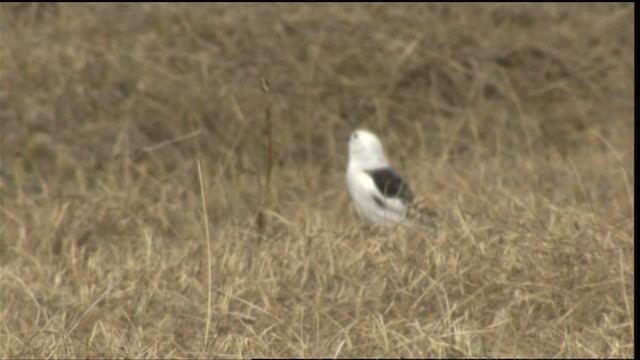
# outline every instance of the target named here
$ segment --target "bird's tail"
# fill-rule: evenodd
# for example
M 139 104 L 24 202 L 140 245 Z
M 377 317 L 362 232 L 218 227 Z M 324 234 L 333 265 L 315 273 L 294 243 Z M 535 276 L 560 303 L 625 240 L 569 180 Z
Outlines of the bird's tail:
M 427 205 L 427 201 L 423 198 L 415 198 L 409 205 L 407 209 L 407 218 L 411 220 L 412 222 L 435 236 L 438 232 L 437 219 L 437 212 Z

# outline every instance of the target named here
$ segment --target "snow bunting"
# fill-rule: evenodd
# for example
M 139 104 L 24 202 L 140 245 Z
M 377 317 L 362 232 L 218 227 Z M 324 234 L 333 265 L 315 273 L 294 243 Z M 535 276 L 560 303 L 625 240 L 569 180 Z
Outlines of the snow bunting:
M 360 129 L 352 132 L 349 138 L 349 159 L 346 177 L 349 192 L 353 201 L 357 214 L 371 223 L 381 224 L 387 227 L 393 227 L 401 223 L 408 223 L 415 224 L 418 218 L 423 217 L 430 223 L 426 224 L 435 231 L 435 224 L 431 219 L 426 219 L 433 216 L 432 212 L 421 208 L 408 185 L 397 172 L 390 167 L 385 155 L 382 144 L 377 136 L 369 131 Z

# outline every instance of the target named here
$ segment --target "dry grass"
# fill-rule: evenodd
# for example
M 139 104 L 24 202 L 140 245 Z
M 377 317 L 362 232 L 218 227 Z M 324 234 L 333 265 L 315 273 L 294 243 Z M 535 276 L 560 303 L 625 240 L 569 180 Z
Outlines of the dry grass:
M 2 4 L 1 11 L 1 235 L 0 357 L 357 357 L 632 357 L 634 352 L 634 201 L 634 62 L 634 4 L 527 5 L 357 4 L 116 4 Z M 379 132 L 392 161 L 438 212 L 440 233 L 434 239 L 409 228 L 388 232 L 364 225 L 355 218 L 345 185 L 346 135 L 360 125 Z M 202 185 L 209 221 L 206 231 L 197 161 L 202 164 Z

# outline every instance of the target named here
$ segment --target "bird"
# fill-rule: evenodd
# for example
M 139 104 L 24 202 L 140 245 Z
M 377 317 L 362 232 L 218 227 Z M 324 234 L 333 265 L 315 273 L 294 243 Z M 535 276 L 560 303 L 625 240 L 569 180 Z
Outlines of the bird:
M 371 131 L 364 129 L 357 129 L 350 134 L 348 140 L 348 153 L 349 157 L 346 174 L 347 187 L 357 214 L 369 223 L 380 224 L 387 228 L 391 228 L 403 223 L 410 224 L 419 223 L 418 219 L 423 218 L 427 220 L 426 224 L 430 230 L 436 230 L 432 217 L 436 215 L 430 210 L 425 208 L 417 199 L 407 183 L 389 164 L 380 139 Z

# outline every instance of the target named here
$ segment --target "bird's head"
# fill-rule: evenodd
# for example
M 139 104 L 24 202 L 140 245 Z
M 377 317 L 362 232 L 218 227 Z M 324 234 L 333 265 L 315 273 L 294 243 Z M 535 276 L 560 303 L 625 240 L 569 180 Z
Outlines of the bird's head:
M 362 169 L 370 169 L 389 166 L 383 149 L 382 144 L 377 136 L 368 130 L 360 129 L 352 132 L 349 138 L 349 166 L 356 166 Z

